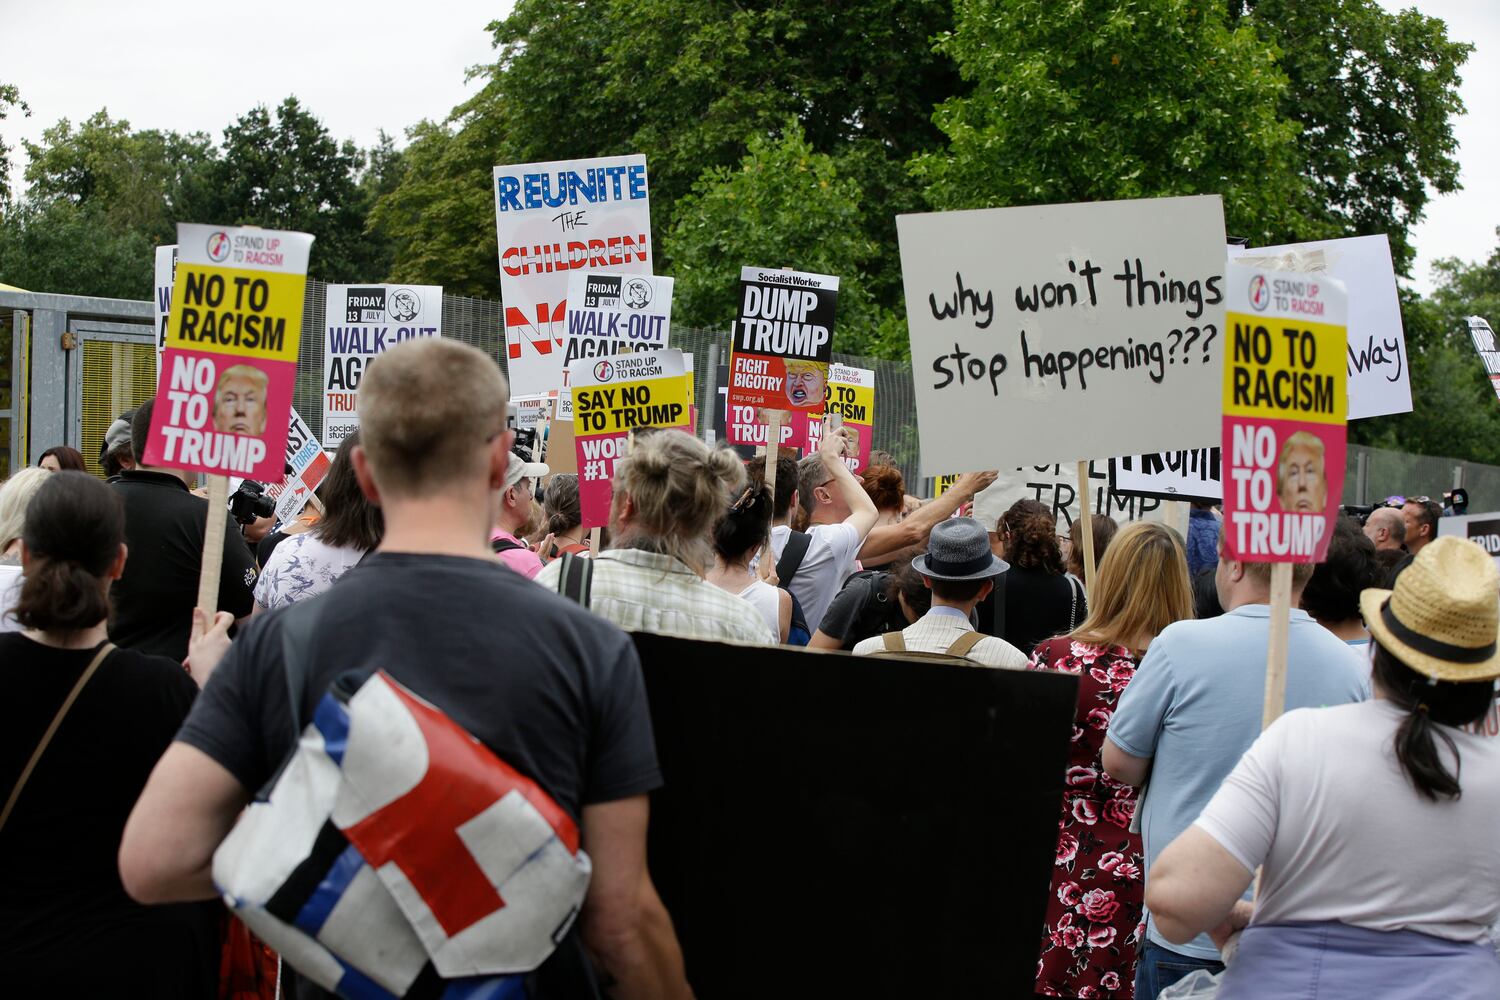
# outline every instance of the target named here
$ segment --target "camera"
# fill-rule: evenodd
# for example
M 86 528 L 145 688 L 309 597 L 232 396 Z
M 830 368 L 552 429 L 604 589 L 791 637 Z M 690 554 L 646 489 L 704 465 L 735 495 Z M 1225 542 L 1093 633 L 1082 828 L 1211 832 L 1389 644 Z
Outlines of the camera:
M 275 499 L 266 494 L 266 485 L 252 480 L 244 480 L 229 499 L 229 508 L 231 516 L 241 525 L 253 524 L 257 519 L 274 516 L 276 509 Z

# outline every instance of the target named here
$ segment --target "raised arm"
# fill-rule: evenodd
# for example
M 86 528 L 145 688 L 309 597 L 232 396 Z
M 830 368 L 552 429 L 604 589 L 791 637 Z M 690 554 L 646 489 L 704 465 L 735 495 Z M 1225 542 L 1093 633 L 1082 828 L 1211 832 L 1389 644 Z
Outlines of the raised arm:
M 825 431 L 819 444 L 818 452 L 827 471 L 832 475 L 834 483 L 851 512 L 845 523 L 854 526 L 862 542 L 874 526 L 878 517 L 878 511 L 859 481 L 841 459 L 848 445 L 848 433 L 844 428 Z
M 996 471 L 963 474 L 944 495 L 925 504 L 896 524 L 875 527 L 866 538 L 858 555 L 863 563 L 880 564 L 890 561 L 904 549 L 925 545 L 932 528 L 954 514 L 961 506 L 995 481 L 998 475 Z

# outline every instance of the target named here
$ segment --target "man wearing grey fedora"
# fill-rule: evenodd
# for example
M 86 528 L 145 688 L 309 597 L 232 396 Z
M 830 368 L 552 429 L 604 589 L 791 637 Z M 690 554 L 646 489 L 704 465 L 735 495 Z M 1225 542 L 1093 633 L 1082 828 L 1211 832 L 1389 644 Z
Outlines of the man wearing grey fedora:
M 967 660 L 981 666 L 1010 669 L 1025 669 L 1028 658 L 1017 648 L 1001 639 L 976 633 L 971 623 L 972 609 L 992 591 L 994 579 L 1010 567 L 991 553 L 986 529 L 972 518 L 951 518 L 936 525 L 930 534 L 927 552 L 911 562 L 932 593 L 932 610 L 904 630 L 863 640 L 854 647 L 854 655 L 916 653 L 945 654 Z

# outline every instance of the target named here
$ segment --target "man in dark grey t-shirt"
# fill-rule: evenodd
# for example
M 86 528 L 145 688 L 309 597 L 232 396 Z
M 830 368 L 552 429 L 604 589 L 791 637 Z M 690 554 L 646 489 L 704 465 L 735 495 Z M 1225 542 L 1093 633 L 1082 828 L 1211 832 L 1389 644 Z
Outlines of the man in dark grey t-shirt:
M 439 707 L 519 772 L 537 782 L 581 827 L 582 846 L 592 859 L 593 873 L 580 919 L 528 983 L 528 997 L 589 996 L 597 993 L 585 945 L 626 996 L 688 997 L 676 935 L 646 870 L 647 793 L 661 784 L 638 659 L 624 632 L 510 572 L 496 561 L 487 544 L 513 435 L 504 429 L 508 389 L 496 365 L 480 352 L 451 340 L 423 340 L 399 345 L 378 358 L 364 374 L 358 397 L 364 443 L 352 453 L 362 489 L 383 508 L 387 531 L 378 551 L 318 599 L 318 630 L 303 655 L 311 670 L 300 708 L 304 719 L 331 682 L 345 671 L 380 669 Z M 280 651 L 284 615 L 276 611 L 255 622 L 219 665 L 130 817 L 121 850 L 121 874 L 128 892 L 145 903 L 212 897 L 211 858 L 251 794 L 270 780 L 296 738 Z M 297 996 L 325 996 L 303 982 Z

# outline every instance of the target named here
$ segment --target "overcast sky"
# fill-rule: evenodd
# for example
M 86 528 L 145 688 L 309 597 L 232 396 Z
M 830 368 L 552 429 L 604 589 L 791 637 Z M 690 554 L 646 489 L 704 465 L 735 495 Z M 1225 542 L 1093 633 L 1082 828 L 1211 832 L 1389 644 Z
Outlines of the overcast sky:
M 0 123 L 0 136 L 15 147 L 21 137 L 34 141 L 59 118 L 84 119 L 102 107 L 136 127 L 208 132 L 218 140 L 225 126 L 259 102 L 272 106 L 293 93 L 337 136 L 371 146 L 382 128 L 404 143 L 404 128 L 424 118 L 442 118 L 478 86 L 465 83 L 465 68 L 494 59 L 486 24 L 512 7 L 508 0 L 429 0 L 416 4 L 386 0 L 265 0 L 239 13 L 224 5 L 137 0 L 0 0 L 0 80 L 17 85 L 33 116 Z M 1448 21 L 1450 37 L 1478 46 L 1463 71 L 1462 95 L 1470 111 L 1456 123 L 1464 191 L 1434 199 L 1414 237 L 1419 256 L 1415 286 L 1430 291 L 1429 264 L 1436 257 L 1455 256 L 1470 262 L 1485 258 L 1496 246 L 1500 212 L 1500 4 L 1489 0 L 1417 0 L 1419 10 Z M 1379 0 L 1391 10 L 1412 5 L 1395 0 Z

